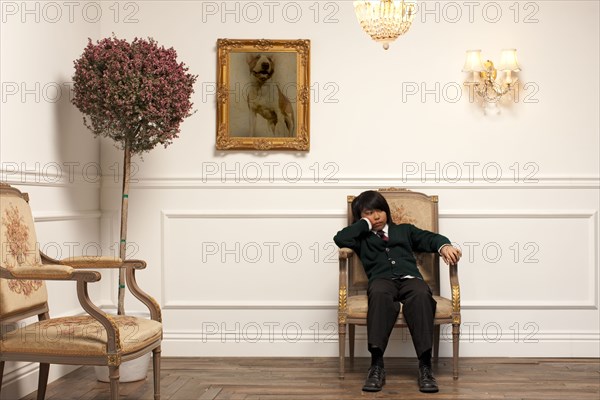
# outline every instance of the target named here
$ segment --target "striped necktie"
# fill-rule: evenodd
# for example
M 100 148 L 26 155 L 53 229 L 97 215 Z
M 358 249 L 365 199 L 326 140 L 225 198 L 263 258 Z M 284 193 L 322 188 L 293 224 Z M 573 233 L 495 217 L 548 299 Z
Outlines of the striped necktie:
M 383 230 L 379 230 L 378 232 L 377 230 L 377 235 L 383 240 L 387 242 L 388 241 L 388 237 Z

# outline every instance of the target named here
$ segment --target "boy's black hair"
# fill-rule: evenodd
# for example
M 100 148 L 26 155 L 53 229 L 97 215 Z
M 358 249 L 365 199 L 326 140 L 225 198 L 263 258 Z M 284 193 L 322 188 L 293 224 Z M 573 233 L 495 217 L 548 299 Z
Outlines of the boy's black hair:
M 353 217 L 354 223 L 361 219 L 361 213 L 365 210 L 380 210 L 386 213 L 388 223 L 392 222 L 392 219 L 389 206 L 386 200 L 379 192 L 370 190 L 362 193 L 358 196 L 352 201 L 351 206 Z

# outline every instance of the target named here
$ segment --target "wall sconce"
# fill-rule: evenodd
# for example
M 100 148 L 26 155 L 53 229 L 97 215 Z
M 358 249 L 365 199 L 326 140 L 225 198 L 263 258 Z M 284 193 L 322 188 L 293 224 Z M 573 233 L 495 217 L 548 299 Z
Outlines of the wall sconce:
M 501 98 L 512 90 L 517 83 L 518 79 L 512 77 L 512 71 L 516 72 L 520 71 L 516 55 L 516 49 L 503 49 L 501 54 L 499 66 L 496 68 L 491 60 L 487 60 L 482 63 L 481 58 L 481 50 L 468 50 L 466 53 L 466 59 L 462 71 L 472 73 L 472 79 L 465 81 L 465 85 L 473 87 L 474 92 L 483 99 L 485 108 L 484 109 L 485 114 L 498 114 L 500 110 L 497 105 Z M 504 78 L 498 76 L 498 71 L 504 72 Z
M 410 29 L 415 12 L 415 4 L 411 3 L 407 3 L 403 0 L 398 1 L 386 0 L 376 0 L 372 1 L 364 0 L 354 1 L 355 13 L 362 29 L 376 41 L 383 44 L 383 48 L 387 50 L 390 43 L 405 33 Z

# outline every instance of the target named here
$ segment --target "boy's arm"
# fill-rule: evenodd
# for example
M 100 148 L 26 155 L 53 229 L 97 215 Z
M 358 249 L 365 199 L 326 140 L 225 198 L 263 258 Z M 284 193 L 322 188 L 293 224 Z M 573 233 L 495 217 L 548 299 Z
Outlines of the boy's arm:
M 410 225 L 411 240 L 411 244 L 414 251 L 419 252 L 440 252 L 442 248 L 447 245 L 451 245 L 450 240 L 446 237 L 442 235 L 425 230 L 420 229 L 413 225 Z
M 449 265 L 458 263 L 462 255 L 461 250 L 452 246 L 450 241 L 445 236 L 428 231 L 419 229 L 411 224 L 411 240 L 413 249 L 418 252 L 438 252 L 442 257 L 445 263 Z
M 339 231 L 333 238 L 337 246 L 341 248 L 346 247 L 350 248 L 355 251 L 359 251 L 359 245 L 361 237 L 369 233 L 371 229 L 370 223 L 367 219 L 362 219 L 349 226 Z

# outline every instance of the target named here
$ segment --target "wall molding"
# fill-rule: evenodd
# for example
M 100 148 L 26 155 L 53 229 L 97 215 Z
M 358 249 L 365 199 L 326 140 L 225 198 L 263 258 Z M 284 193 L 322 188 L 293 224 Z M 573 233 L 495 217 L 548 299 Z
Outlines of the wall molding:
M 336 302 L 313 302 L 309 301 L 303 302 L 253 302 L 249 303 L 233 302 L 213 302 L 207 301 L 200 303 L 176 301 L 170 301 L 160 306 L 164 310 L 216 310 L 229 311 L 252 310 L 285 310 L 289 311 L 306 310 L 329 310 L 337 312 L 338 306 Z M 581 304 L 577 303 L 571 304 L 529 304 L 481 302 L 473 303 L 472 304 L 461 302 L 461 310 L 510 310 L 521 311 L 544 310 L 596 310 L 599 308 L 594 304 Z M 116 304 L 112 307 L 116 309 Z
M 86 169 L 85 177 L 82 168 L 73 169 L 69 167 L 69 164 L 61 164 L 57 162 L 50 162 L 42 163 L 38 162 L 32 165 L 32 170 L 18 168 L 9 170 L 3 166 L 7 165 L 5 162 L 0 170 L 0 181 L 11 185 L 28 187 L 32 186 L 51 187 L 59 188 L 85 186 L 87 189 L 94 188 L 99 190 L 103 179 L 108 179 L 108 176 L 104 177 Z M 87 163 L 83 165 L 94 164 L 94 170 L 100 168 L 98 163 Z
M 338 305 L 334 302 L 244 302 L 203 301 L 199 302 L 179 301 L 170 301 L 165 299 L 166 261 L 168 254 L 164 240 L 170 235 L 168 224 L 169 219 L 218 219 L 229 218 L 233 219 L 264 218 L 346 218 L 346 212 L 324 210 L 310 211 L 297 210 L 289 211 L 274 210 L 270 211 L 238 210 L 225 211 L 221 210 L 161 210 L 161 232 L 160 236 L 161 256 L 161 307 L 166 310 L 266 310 L 336 310 Z M 506 302 L 462 302 L 461 307 L 465 310 L 591 310 L 598 309 L 599 286 L 597 264 L 598 266 L 598 214 L 596 210 L 496 210 L 474 211 L 446 211 L 440 213 L 440 219 L 485 219 L 508 218 L 531 219 L 581 219 L 588 220 L 588 231 L 590 247 L 589 261 L 589 273 L 593 276 L 594 286 L 592 297 L 585 302 L 565 303 L 546 303 L 542 302 L 525 304 L 521 304 Z
M 266 354 L 275 354 L 281 357 L 305 357 L 308 353 L 324 357 L 337 357 L 339 353 L 338 332 L 309 331 L 300 336 L 295 336 L 295 332 L 292 328 L 287 335 L 264 332 L 260 337 L 250 332 L 222 336 L 218 333 L 210 335 L 204 334 L 191 334 L 187 332 L 165 332 L 163 342 L 163 350 L 175 355 L 184 357 L 197 356 L 202 357 L 237 356 L 260 357 Z M 487 335 L 481 333 L 468 336 L 462 335 L 460 341 L 460 357 L 548 357 L 548 353 L 555 357 L 572 357 L 597 358 L 600 353 L 599 343 L 600 337 L 597 333 L 578 333 L 570 335 L 539 332 L 532 337 L 523 331 L 516 336 L 514 332 L 504 332 L 498 337 L 491 329 Z M 414 351 L 409 334 L 398 333 L 396 329 L 390 339 L 389 354 L 395 357 L 414 358 Z M 357 333 L 355 343 L 356 357 L 368 357 L 366 335 Z M 440 335 L 440 357 L 452 357 L 452 341 L 449 336 Z
M 553 342 L 571 342 L 576 341 L 596 343 L 600 342 L 600 333 L 580 332 L 569 333 L 548 331 L 535 333 L 523 330 L 517 331 L 504 331 L 500 328 L 492 333 L 481 331 L 461 334 L 461 343 L 468 343 L 485 342 L 489 343 L 504 342 L 522 343 Z M 255 331 L 250 332 L 250 328 L 246 333 L 243 329 L 236 330 L 229 326 L 223 332 L 217 331 L 206 332 L 202 331 L 170 331 L 166 329 L 163 333 L 164 341 L 175 340 L 185 340 L 207 342 L 230 342 L 245 342 L 254 343 Z M 264 338 L 257 339 L 256 342 L 286 342 L 291 343 L 303 341 L 303 342 L 338 343 L 338 331 L 300 329 L 294 328 L 298 334 L 294 336 L 294 340 L 290 340 L 290 334 L 280 330 L 269 332 L 266 326 Z M 402 328 L 396 327 L 389 341 L 402 342 L 410 342 L 410 334 L 407 328 L 399 335 L 398 331 Z M 442 326 L 440 337 L 442 343 L 452 343 L 452 331 L 444 332 L 446 326 L 451 328 L 451 324 Z M 355 336 L 357 342 L 361 340 L 366 342 L 367 338 L 366 332 L 362 333 L 357 332 Z M 250 341 L 244 336 L 253 337 Z
M 488 210 L 466 211 L 455 211 L 451 210 L 445 211 L 440 211 L 439 215 L 440 219 L 501 219 L 517 218 L 524 219 L 582 219 L 597 218 L 597 211 L 592 209 L 562 210 L 558 209 L 550 210 L 528 210 L 524 209 L 522 210 Z
M 288 210 L 284 211 L 278 210 L 254 211 L 256 210 L 233 210 L 229 211 L 221 210 L 161 210 L 161 220 L 163 223 L 165 219 L 211 219 L 234 218 L 242 219 L 251 218 L 337 218 L 346 218 L 348 214 L 344 211 L 332 210 Z M 556 218 L 560 219 L 565 218 L 569 219 L 574 218 L 588 219 L 597 216 L 597 211 L 592 209 L 584 210 L 541 210 L 537 209 L 533 210 L 498 210 L 457 211 L 449 210 L 439 212 L 439 219 L 463 219 L 468 218 L 481 219 L 502 218 L 500 219 L 513 218 L 542 218 L 549 219 Z
M 6 372 L 3 378 L 3 387 L 4 385 L 8 386 L 15 382 L 19 381 L 24 376 L 31 373 L 36 373 L 39 367 L 39 363 L 33 362 L 23 362 L 24 364 L 10 371 Z
M 286 310 L 290 311 L 297 310 L 337 310 L 338 304 L 334 301 L 296 301 L 292 302 L 288 301 L 255 301 L 251 303 L 230 302 L 220 301 L 205 301 L 200 304 L 194 302 L 170 301 L 160 306 L 164 310 L 228 310 L 232 311 L 239 310 Z
M 377 187 L 396 187 L 419 190 L 428 189 L 434 190 L 439 189 L 600 189 L 600 177 L 580 177 L 556 176 L 538 177 L 530 180 L 520 180 L 516 182 L 511 178 L 502 178 L 496 181 L 487 180 L 482 177 L 449 181 L 441 179 L 423 180 L 419 178 L 388 177 L 380 178 L 371 178 L 347 176 L 329 179 L 305 177 L 297 179 L 291 179 L 275 178 L 255 181 L 232 176 L 228 179 L 192 177 L 148 178 L 137 178 L 129 184 L 131 189 L 246 189 L 250 188 L 257 189 L 369 189 Z M 120 182 L 115 182 L 113 176 L 108 176 L 102 179 L 102 188 L 121 189 Z
M 99 210 L 94 210 L 92 211 L 61 212 L 46 212 L 40 213 L 36 212 L 32 212 L 34 218 L 34 222 L 46 222 L 69 221 L 77 220 L 100 219 L 102 216 L 102 212 Z
M 161 219 L 163 223 L 167 219 L 249 219 L 260 218 L 264 219 L 295 218 L 303 219 L 306 218 L 346 218 L 347 215 L 345 211 L 329 210 L 289 210 L 285 211 L 275 210 L 260 211 L 252 210 L 233 210 L 229 211 L 219 210 L 161 210 Z
M 490 302 L 482 302 L 472 303 L 461 301 L 461 308 L 477 310 L 597 310 L 599 306 L 600 290 L 598 264 L 599 266 L 599 231 L 598 212 L 592 209 L 570 210 L 495 210 L 466 212 L 462 211 L 450 211 L 440 212 L 440 219 L 506 219 L 510 218 L 517 219 L 582 219 L 588 221 L 588 238 L 590 251 L 588 255 L 589 263 L 588 269 L 594 283 L 593 298 L 589 299 L 587 303 L 557 304 L 532 303 L 527 305 L 507 302 L 501 304 Z
M 212 309 L 231 310 L 312 310 L 335 309 L 337 303 L 333 302 L 254 302 L 250 303 L 213 301 L 191 302 L 169 301 L 165 299 L 166 290 L 165 286 L 167 270 L 166 266 L 168 251 L 165 244 L 165 240 L 170 234 L 168 226 L 168 220 L 173 219 L 269 219 L 290 218 L 295 219 L 318 218 L 346 218 L 346 213 L 341 211 L 315 210 L 308 211 L 304 210 L 281 211 L 277 210 L 266 211 L 246 210 L 234 210 L 230 211 L 216 210 L 161 210 L 161 231 L 160 235 L 161 257 L 160 265 L 161 275 L 161 308 L 165 310 L 208 310 Z

